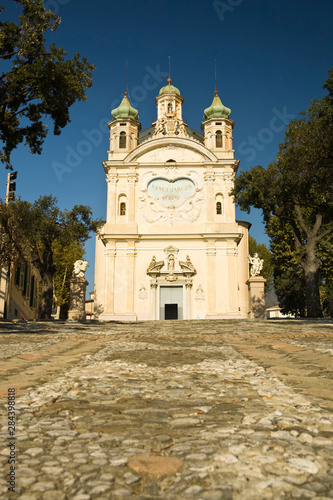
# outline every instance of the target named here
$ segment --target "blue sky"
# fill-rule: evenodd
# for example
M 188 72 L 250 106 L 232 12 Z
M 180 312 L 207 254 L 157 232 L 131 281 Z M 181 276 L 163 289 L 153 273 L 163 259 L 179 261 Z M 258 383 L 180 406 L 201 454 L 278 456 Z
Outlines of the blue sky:
M 223 104 L 232 109 L 231 118 L 235 121 L 234 134 L 235 156 L 240 159 L 239 171 L 258 165 L 266 166 L 276 157 L 279 142 L 283 141 L 285 125 L 302 110 L 307 108 L 312 98 L 320 98 L 325 94 L 321 86 L 328 76 L 328 69 L 333 66 L 333 2 L 329 0 L 281 0 L 274 2 L 267 0 L 143 0 L 139 1 L 121 0 L 45 0 L 45 4 L 62 18 L 62 22 L 57 31 L 49 35 L 47 40 L 65 48 L 69 56 L 77 51 L 97 67 L 93 75 L 93 87 L 87 91 L 87 101 L 74 104 L 71 109 L 71 123 L 57 136 L 49 135 L 45 142 L 42 154 L 32 156 L 24 145 L 16 150 L 12 157 L 14 169 L 18 171 L 17 192 L 23 199 L 33 202 L 41 195 L 52 194 L 57 198 L 60 207 L 69 209 L 77 203 L 91 206 L 95 218 L 106 218 L 106 187 L 104 171 L 101 162 L 107 158 L 108 136 L 105 124 L 111 119 L 110 110 L 117 106 L 123 95 L 125 80 L 125 61 L 128 60 L 128 89 L 131 102 L 138 110 L 143 129 L 149 127 L 156 118 L 155 96 L 166 81 L 168 68 L 168 56 L 171 56 L 171 69 L 173 84 L 178 87 L 184 99 L 183 116 L 191 128 L 200 130 L 204 109 L 210 105 L 214 96 L 214 61 L 217 60 L 218 88 Z M 251 234 L 261 243 L 269 245 L 259 210 L 246 214 L 237 209 L 237 218 L 252 223 Z M 86 276 L 89 283 L 88 291 L 93 291 L 94 257 L 94 236 L 86 243 L 86 256 L 89 266 Z M 1 18 L 13 17 L 21 11 L 14 3 L 5 0 L 1 3 L 7 7 Z M 1 195 L 4 199 L 7 172 L 3 166 L 0 171 Z

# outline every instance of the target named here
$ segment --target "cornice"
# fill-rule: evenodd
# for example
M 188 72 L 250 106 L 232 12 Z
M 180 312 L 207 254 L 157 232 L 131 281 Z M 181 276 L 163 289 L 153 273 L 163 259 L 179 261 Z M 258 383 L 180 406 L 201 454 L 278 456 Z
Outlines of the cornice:
M 190 149 L 200 154 L 209 161 L 218 161 L 215 155 L 209 150 L 199 141 L 195 139 L 188 137 L 166 136 L 168 137 L 151 137 L 144 141 L 125 157 L 123 161 L 129 162 L 133 162 L 137 158 L 150 151 L 164 147 L 170 146 L 170 145 L 182 147 L 186 149 Z

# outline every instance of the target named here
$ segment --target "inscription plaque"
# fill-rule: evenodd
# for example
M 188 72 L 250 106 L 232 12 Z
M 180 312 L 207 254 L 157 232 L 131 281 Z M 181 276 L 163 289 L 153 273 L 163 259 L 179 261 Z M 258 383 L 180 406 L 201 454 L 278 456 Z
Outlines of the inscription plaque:
M 189 197 L 194 195 L 196 190 L 195 185 L 191 179 L 185 178 L 179 178 L 173 181 L 161 178 L 157 178 L 150 181 L 147 188 L 149 195 L 155 198 L 157 198 L 160 203 L 167 207 L 176 207 L 182 204 L 183 201 Z

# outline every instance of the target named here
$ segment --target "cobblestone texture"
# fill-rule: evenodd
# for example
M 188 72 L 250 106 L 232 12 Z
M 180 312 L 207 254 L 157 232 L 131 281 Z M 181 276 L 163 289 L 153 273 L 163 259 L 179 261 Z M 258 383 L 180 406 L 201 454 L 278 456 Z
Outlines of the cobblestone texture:
M 333 499 L 333 323 L 329 321 L 308 322 L 296 321 L 199 321 L 91 324 L 59 323 L 0 324 L 0 391 L 1 414 L 7 415 L 6 395 L 9 387 L 16 387 L 16 493 L 9 493 L 6 481 L 9 453 L 7 419 L 2 419 L 0 462 L 4 475 L 0 477 L 0 497 L 6 499 L 19 498 L 23 500 L 98 500 L 130 498 L 145 500 L 159 499 L 228 500 Z

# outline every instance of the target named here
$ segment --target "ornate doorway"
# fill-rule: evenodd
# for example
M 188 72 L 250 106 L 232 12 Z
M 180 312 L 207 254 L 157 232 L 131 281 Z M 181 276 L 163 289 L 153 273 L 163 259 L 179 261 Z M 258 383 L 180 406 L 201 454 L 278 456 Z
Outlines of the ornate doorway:
M 183 286 L 160 286 L 160 320 L 167 319 L 183 319 Z
M 191 306 L 192 299 L 191 292 L 193 282 L 193 278 L 196 274 L 196 270 L 193 265 L 189 256 L 187 255 L 184 261 L 178 259 L 178 255 L 179 249 L 170 246 L 164 249 L 165 254 L 165 258 L 159 261 L 153 256 L 147 270 L 147 274 L 151 279 L 150 283 L 151 293 L 150 318 L 155 320 L 160 319 L 192 319 Z

